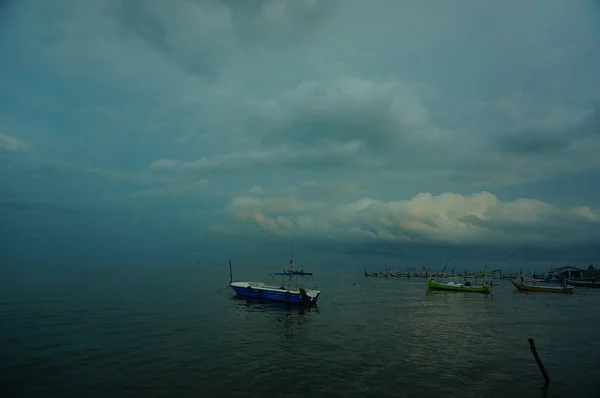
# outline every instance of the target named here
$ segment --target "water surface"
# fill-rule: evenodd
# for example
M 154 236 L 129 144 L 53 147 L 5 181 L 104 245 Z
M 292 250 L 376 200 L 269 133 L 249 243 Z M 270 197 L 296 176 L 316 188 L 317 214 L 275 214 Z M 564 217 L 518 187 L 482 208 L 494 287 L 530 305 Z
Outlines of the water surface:
M 0 364 L 3 396 L 93 397 L 182 396 L 223 397 L 279 396 L 284 397 L 542 397 L 543 379 L 529 348 L 527 337 L 533 337 L 552 381 L 546 397 L 599 397 L 600 323 L 597 312 L 600 290 L 577 288 L 574 296 L 516 292 L 508 281 L 497 281 L 493 294 L 427 292 L 422 279 L 392 279 L 364 278 L 360 269 L 317 269 L 314 283 L 323 291 L 318 307 L 310 310 L 232 298 L 232 291 L 215 292 L 228 282 L 228 270 L 221 267 L 193 265 L 131 266 L 109 264 L 53 271 L 22 267 L 4 275 L 0 297 Z M 272 268 L 237 268 L 236 279 L 262 279 Z

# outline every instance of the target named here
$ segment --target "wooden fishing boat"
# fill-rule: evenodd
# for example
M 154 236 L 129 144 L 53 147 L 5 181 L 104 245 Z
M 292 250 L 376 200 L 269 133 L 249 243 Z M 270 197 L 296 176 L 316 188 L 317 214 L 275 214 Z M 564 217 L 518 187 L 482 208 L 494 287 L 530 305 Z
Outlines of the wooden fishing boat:
M 473 285 L 469 282 L 462 283 L 452 282 L 454 281 L 446 282 L 436 281 L 428 277 L 427 278 L 427 287 L 431 289 L 438 290 L 454 291 L 467 292 L 490 293 L 492 292 L 493 285 L 493 281 L 488 284 L 482 285 Z
M 518 280 L 511 280 L 511 282 L 517 289 L 521 291 L 536 292 L 555 293 L 566 294 L 573 294 L 574 290 L 574 286 L 567 285 L 566 279 L 564 279 L 561 285 L 555 284 L 550 283 L 542 281 L 537 281 L 534 279 L 525 277 L 525 276 L 521 270 L 520 276 Z
M 577 280 L 567 279 L 567 283 L 575 287 L 597 288 L 600 288 L 600 281 L 594 280 Z
M 553 285 L 546 283 L 543 285 L 536 285 L 518 280 L 511 280 L 511 283 L 518 289 L 522 291 L 535 292 L 556 293 L 569 294 L 573 294 L 574 289 L 573 286 L 565 285 L 567 286 Z
M 458 282 L 447 279 L 446 271 L 450 258 L 450 254 L 442 271 L 438 276 L 438 280 L 437 281 L 431 278 L 427 269 L 425 274 L 427 287 L 434 290 L 439 290 L 463 292 L 490 293 L 492 292 L 493 284 L 493 280 L 489 282 L 485 281 L 485 284 L 476 284 L 470 281 L 467 281 L 465 276 L 463 282 Z M 481 275 L 485 277 L 486 272 Z

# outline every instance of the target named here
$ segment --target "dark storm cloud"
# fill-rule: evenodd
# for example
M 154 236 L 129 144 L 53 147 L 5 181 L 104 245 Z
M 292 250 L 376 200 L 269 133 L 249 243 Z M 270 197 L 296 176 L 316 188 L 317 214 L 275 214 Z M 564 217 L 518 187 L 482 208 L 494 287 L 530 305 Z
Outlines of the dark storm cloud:
M 189 73 L 207 77 L 221 74 L 223 68 L 232 55 L 233 46 L 239 43 L 240 47 L 257 45 L 262 46 L 268 41 L 273 45 L 288 45 L 303 40 L 308 36 L 314 35 L 335 9 L 337 0 L 324 2 L 257 0 L 239 1 L 217 0 L 196 0 L 180 4 L 175 9 L 161 1 L 126 0 L 108 4 L 108 9 L 114 13 L 123 31 L 141 38 L 166 56 L 178 63 Z M 254 50 L 261 52 L 260 48 Z
M 359 262 L 370 255 L 428 257 L 433 262 L 445 262 L 446 246 L 470 248 L 481 258 L 496 255 L 527 255 L 524 247 L 535 247 L 546 254 L 548 242 L 566 252 L 584 242 L 593 243 L 600 217 L 598 180 L 600 142 L 598 109 L 600 16 L 589 2 L 565 2 L 561 0 L 424 2 L 420 0 L 335 1 L 315 0 L 166 1 L 162 0 L 59 0 L 2 2 L 0 32 L 0 156 L 0 183 L 4 213 L 20 226 L 23 248 L 30 230 L 38 231 L 40 245 L 55 224 L 64 226 L 60 245 L 68 246 L 89 223 L 88 242 L 93 248 L 94 237 L 111 240 L 114 253 L 123 253 L 131 240 L 133 250 L 163 250 L 157 242 L 169 242 L 170 250 L 193 251 L 197 242 L 231 241 L 248 248 L 262 238 L 268 241 L 295 239 L 316 245 L 315 258 L 325 253 L 348 253 L 346 261 Z M 120 214 L 86 216 L 105 206 L 122 210 Z M 62 208 L 90 211 L 79 218 Z M 262 247 L 255 259 L 267 258 Z
M 571 141 L 566 137 L 553 137 L 543 133 L 537 132 L 523 131 L 518 133 L 513 133 L 498 138 L 498 147 L 500 151 L 511 154 L 531 155 L 546 154 L 552 154 L 568 147 Z
M 552 129 L 540 130 L 524 130 L 497 134 L 491 143 L 491 147 L 503 153 L 525 156 L 531 155 L 538 156 L 559 156 L 561 151 L 569 149 L 573 143 L 574 144 L 598 137 L 600 136 L 600 113 L 597 105 L 593 111 L 585 118 L 581 122 L 566 129 L 557 127 Z

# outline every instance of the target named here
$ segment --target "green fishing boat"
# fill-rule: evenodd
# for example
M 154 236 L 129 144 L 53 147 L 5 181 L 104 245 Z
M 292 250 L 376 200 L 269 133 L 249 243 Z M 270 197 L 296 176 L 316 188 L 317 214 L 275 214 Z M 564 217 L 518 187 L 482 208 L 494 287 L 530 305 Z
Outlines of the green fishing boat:
M 493 285 L 493 280 L 488 283 L 486 279 L 483 284 L 475 284 L 465 278 L 463 282 L 457 282 L 447 278 L 446 271 L 450 258 L 448 255 L 448 258 L 441 274 L 437 281 L 432 279 L 429 274 L 428 270 L 426 270 L 426 284 L 429 289 L 451 291 L 486 293 L 491 293 Z M 485 265 L 486 270 L 482 274 L 485 279 L 487 272 L 487 262 Z
M 482 285 L 473 285 L 469 282 L 462 283 L 452 282 L 445 282 L 435 281 L 428 277 L 427 278 L 427 287 L 431 289 L 438 290 L 455 291 L 468 292 L 491 293 L 493 285 L 493 281 L 488 284 Z

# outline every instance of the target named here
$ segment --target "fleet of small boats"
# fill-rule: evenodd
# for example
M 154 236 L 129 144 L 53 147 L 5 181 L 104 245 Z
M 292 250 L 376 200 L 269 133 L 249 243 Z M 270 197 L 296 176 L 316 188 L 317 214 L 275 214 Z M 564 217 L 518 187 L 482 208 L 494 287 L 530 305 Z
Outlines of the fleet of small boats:
M 382 277 L 386 278 L 393 277 L 405 278 L 418 277 L 422 277 L 426 276 L 422 273 L 406 271 L 408 272 L 399 272 L 401 271 L 391 269 L 386 266 L 384 271 L 373 271 L 369 272 L 365 266 L 364 271 L 364 277 Z
M 388 271 L 384 272 L 368 272 L 365 267 L 364 272 L 365 277 L 389 277 L 391 276 L 389 272 Z
M 283 266 L 283 271 L 267 274 L 272 280 L 281 276 L 281 283 L 256 282 L 238 281 L 234 282 L 230 263 L 230 282 L 228 286 L 234 290 L 237 296 L 293 304 L 316 305 L 321 292 L 316 289 L 305 289 L 305 284 L 313 277 L 313 272 L 305 272 L 302 267 L 298 270 L 293 268 L 293 245 L 292 247 L 292 258 L 287 266 Z M 370 271 L 364 270 L 364 277 L 380 277 L 384 278 L 397 277 L 424 277 L 427 288 L 433 290 L 457 292 L 492 293 L 496 273 L 500 271 L 500 279 L 508 279 L 502 275 L 500 270 L 494 270 L 490 272 L 471 273 L 467 272 L 455 275 L 453 269 L 451 274 L 446 273 L 449 258 L 441 272 L 430 274 L 428 270 L 424 268 L 424 272 L 407 272 L 403 273 L 386 268 L 384 272 Z M 533 278 L 528 278 L 521 272 L 518 277 L 510 273 L 512 285 L 519 291 L 530 292 L 574 294 L 574 286 L 596 288 L 600 287 L 600 280 L 578 280 L 568 279 L 563 275 L 555 274 L 541 278 L 536 278 L 532 271 Z
M 502 275 L 501 270 L 494 270 L 490 272 L 470 273 L 467 272 L 455 275 L 453 270 L 451 274 L 446 274 L 446 268 L 448 264 L 449 258 L 441 272 L 430 275 L 428 271 L 425 272 L 426 283 L 427 289 L 460 292 L 492 293 L 496 273 L 500 274 L 499 279 L 508 279 L 507 276 L 510 276 L 511 284 L 520 291 L 529 292 L 537 292 L 571 294 L 574 292 L 574 287 L 579 287 L 600 288 L 600 280 L 578 280 L 568 279 L 563 275 L 558 274 L 541 278 L 531 278 L 525 277 L 522 270 L 518 278 L 515 274 Z M 386 272 L 368 272 L 366 267 L 364 271 L 365 276 L 372 277 L 390 277 L 394 276 L 415 277 L 423 276 L 422 274 L 412 273 L 400 273 L 388 270 L 386 265 Z

